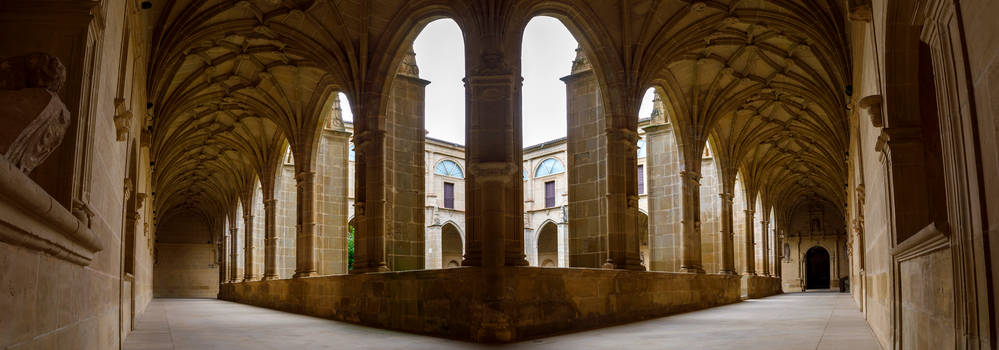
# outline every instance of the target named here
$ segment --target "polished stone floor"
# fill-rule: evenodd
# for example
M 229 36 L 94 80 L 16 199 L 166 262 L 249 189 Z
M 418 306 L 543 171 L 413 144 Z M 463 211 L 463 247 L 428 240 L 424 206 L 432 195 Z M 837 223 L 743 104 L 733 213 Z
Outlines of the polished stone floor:
M 781 295 L 646 321 L 498 346 L 489 346 L 372 328 L 212 299 L 155 299 L 136 323 L 136 328 L 126 340 L 124 349 L 458 349 L 498 348 L 511 349 L 770 349 L 844 349 L 853 350 L 880 349 L 871 331 L 848 294 L 811 292 Z

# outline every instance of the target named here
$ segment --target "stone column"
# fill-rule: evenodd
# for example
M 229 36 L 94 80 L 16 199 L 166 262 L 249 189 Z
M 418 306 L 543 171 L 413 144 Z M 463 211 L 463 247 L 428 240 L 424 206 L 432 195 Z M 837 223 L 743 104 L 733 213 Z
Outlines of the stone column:
M 315 213 L 316 195 L 315 173 L 311 171 L 300 171 L 296 174 L 297 194 L 298 203 L 297 208 L 296 259 L 296 272 L 293 277 L 298 278 L 318 276 L 317 265 L 316 248 L 317 238 Z
M 682 220 L 683 230 L 681 234 L 681 272 L 696 273 L 705 273 L 702 266 L 701 247 L 700 214 L 699 182 L 701 177 L 699 173 L 687 170 L 679 172 L 682 178 Z M 695 161 L 700 162 L 699 156 Z
M 229 281 L 233 283 L 238 282 L 238 268 L 237 263 L 238 253 L 238 249 L 237 240 L 238 230 L 235 226 L 235 220 L 232 219 L 233 225 L 230 229 L 230 243 L 229 276 Z
M 569 247 L 568 243 L 569 235 L 569 228 L 567 222 L 562 222 L 557 224 L 558 241 L 557 244 L 558 259 L 557 266 L 560 267 L 570 267 L 569 262 Z
M 761 270 L 761 274 L 764 276 L 772 276 L 770 265 L 770 249 L 769 242 L 770 240 L 769 221 L 765 212 L 763 215 L 764 219 L 761 222 L 761 235 L 762 248 L 761 246 L 763 256 Z
M 744 275 L 756 275 L 755 270 L 755 260 L 754 237 L 754 216 L 755 210 L 748 209 L 744 211 L 745 213 L 746 224 L 745 233 L 745 268 Z
M 466 79 L 466 92 L 468 99 L 466 121 L 466 165 L 469 171 L 466 181 L 466 253 L 462 265 L 490 267 L 507 266 L 524 266 L 528 264 L 524 254 L 523 229 L 522 152 L 518 97 L 520 81 L 508 66 L 500 49 L 485 47 L 480 57 L 467 59 L 468 62 L 478 62 Z
M 277 264 L 277 245 L 278 241 L 277 232 L 277 199 L 271 198 L 263 201 L 265 216 L 265 245 L 264 274 L 263 279 L 266 280 L 278 279 Z
M 385 131 L 381 129 L 376 129 L 377 125 L 369 125 L 354 136 L 356 164 L 355 169 L 355 218 L 357 225 L 355 229 L 355 255 L 354 266 L 350 273 L 384 272 L 389 270 L 386 263 L 385 245 L 386 221 L 385 166 Z
M 607 198 L 603 196 L 606 187 L 606 133 L 599 132 L 607 128 L 597 78 L 581 50 L 577 49 L 577 55 L 571 74 L 560 79 L 566 84 L 567 108 L 567 176 L 570 243 L 570 266 L 597 268 L 603 266 L 608 259 L 606 214 L 604 208 Z
M 385 156 L 386 172 L 386 214 L 388 219 L 386 239 L 386 260 L 388 268 L 394 271 L 424 269 L 425 233 L 425 161 L 424 157 L 426 128 L 424 115 L 425 89 L 430 82 L 419 78 L 414 51 L 409 51 L 405 56 L 393 80 L 389 97 L 386 121 Z
M 608 245 L 608 258 L 603 267 L 618 269 L 645 270 L 640 258 L 639 243 L 636 230 L 636 215 L 638 211 L 637 178 L 637 160 L 636 156 L 638 136 L 636 131 L 627 129 L 607 129 L 606 183 L 606 214 Z
M 719 194 L 721 201 L 721 265 L 719 271 L 720 274 L 727 274 L 732 275 L 736 274 L 734 264 L 734 240 L 733 201 L 734 195 L 727 191 Z
M 226 243 L 229 238 L 224 229 L 221 235 L 221 240 L 218 244 L 218 247 L 216 251 L 216 258 L 218 262 L 219 266 L 219 278 L 218 280 L 220 284 L 227 283 L 228 279 L 227 273 L 228 269 L 227 248 Z
M 253 268 L 253 247 L 254 249 L 253 240 L 254 240 L 253 233 L 253 215 L 243 215 L 244 223 L 244 240 L 245 244 L 244 259 L 244 274 L 243 281 L 252 281 L 256 279 Z

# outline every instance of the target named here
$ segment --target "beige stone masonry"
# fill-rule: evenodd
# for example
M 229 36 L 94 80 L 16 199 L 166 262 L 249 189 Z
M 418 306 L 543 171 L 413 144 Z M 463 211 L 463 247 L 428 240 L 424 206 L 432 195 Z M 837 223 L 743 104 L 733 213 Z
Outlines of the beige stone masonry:
M 508 267 L 499 269 L 501 293 L 495 298 L 486 298 L 488 278 L 484 268 L 463 267 L 454 269 L 393 272 L 223 284 L 218 297 L 227 300 L 292 312 L 385 328 L 483 342 L 510 342 L 562 332 L 580 330 L 652 318 L 740 301 L 740 280 L 738 276 L 573 268 Z M 774 289 L 776 279 L 754 278 L 751 287 L 754 295 L 763 296 Z

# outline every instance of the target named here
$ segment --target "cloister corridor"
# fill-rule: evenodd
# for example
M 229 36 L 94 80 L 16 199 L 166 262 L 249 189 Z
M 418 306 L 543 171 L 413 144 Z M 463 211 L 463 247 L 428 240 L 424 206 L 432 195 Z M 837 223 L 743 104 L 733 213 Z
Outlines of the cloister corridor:
M 135 329 L 125 342 L 124 348 L 129 350 L 164 349 L 488 349 L 613 349 L 632 348 L 655 349 L 817 349 L 841 349 L 860 350 L 880 349 L 870 329 L 848 294 L 831 292 L 810 292 L 785 294 L 692 312 L 600 329 L 566 334 L 503 345 L 486 345 L 393 331 L 328 320 L 213 299 L 154 299 L 147 311 L 137 321 Z

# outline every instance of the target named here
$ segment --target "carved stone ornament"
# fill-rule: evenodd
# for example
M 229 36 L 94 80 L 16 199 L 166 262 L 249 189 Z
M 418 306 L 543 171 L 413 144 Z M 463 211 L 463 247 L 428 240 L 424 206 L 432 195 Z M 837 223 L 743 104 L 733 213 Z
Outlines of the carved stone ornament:
M 124 99 L 118 98 L 115 101 L 115 115 L 113 119 L 115 125 L 116 135 L 116 141 L 126 141 L 128 134 L 132 118 L 132 114 L 128 109 Z
M 880 128 L 884 126 L 884 121 L 881 108 L 882 98 L 880 95 L 870 95 L 863 98 L 858 102 L 858 106 L 869 113 L 871 122 L 874 127 Z
M 34 53 L 25 55 L 12 57 L 0 61 L 0 116 L 4 121 L 4 128 L 0 128 L 0 152 L 23 173 L 27 174 L 44 161 L 60 144 L 71 121 L 70 113 L 57 93 L 66 81 L 66 70 L 62 63 L 54 56 L 44 53 Z
M 510 74 L 512 70 L 506 65 L 503 53 L 495 50 L 490 50 L 481 54 L 480 59 L 480 64 L 472 70 L 474 75 L 481 76 L 490 76 Z

